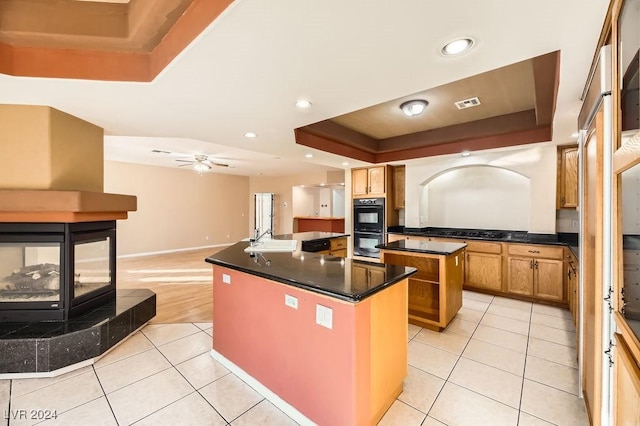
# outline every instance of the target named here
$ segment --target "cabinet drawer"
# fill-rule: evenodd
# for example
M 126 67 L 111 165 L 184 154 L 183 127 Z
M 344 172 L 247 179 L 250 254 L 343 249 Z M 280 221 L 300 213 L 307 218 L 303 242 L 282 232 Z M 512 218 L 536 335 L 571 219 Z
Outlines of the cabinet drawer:
M 463 242 L 467 244 L 466 250 L 468 251 L 477 252 L 498 254 L 502 254 L 502 244 L 494 242 L 486 242 L 465 240 L 459 242 Z
M 347 258 L 347 250 L 345 247 L 344 249 L 332 250 L 328 253 L 332 256 L 341 257 Z
M 345 238 L 334 238 L 330 240 L 330 250 L 335 250 L 346 249 L 347 247 L 347 239 Z
M 563 259 L 563 247 L 554 247 L 539 245 L 511 244 L 509 244 L 508 249 L 508 253 L 512 255 L 516 255 L 521 256 L 550 258 L 557 259 Z

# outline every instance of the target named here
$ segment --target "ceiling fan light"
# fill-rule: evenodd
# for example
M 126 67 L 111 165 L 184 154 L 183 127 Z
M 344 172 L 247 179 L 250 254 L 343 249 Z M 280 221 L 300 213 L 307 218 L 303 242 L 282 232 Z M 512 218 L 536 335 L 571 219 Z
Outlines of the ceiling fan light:
M 202 162 L 196 162 L 193 167 L 195 171 L 201 173 L 210 169 L 211 169 L 211 166 Z
M 421 114 L 425 109 L 428 104 L 427 100 L 417 99 L 416 100 L 412 100 L 405 102 L 400 105 L 401 110 L 408 116 L 415 116 Z

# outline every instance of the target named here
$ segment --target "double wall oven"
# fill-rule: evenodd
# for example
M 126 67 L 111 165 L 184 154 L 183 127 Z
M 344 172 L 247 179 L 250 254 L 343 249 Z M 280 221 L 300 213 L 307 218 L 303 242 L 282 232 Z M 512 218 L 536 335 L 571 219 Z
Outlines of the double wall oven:
M 359 199 L 354 199 L 353 221 L 354 225 L 354 255 L 364 257 L 379 258 L 380 255 L 379 250 L 374 246 L 384 243 L 385 209 L 385 198 L 361 198 Z

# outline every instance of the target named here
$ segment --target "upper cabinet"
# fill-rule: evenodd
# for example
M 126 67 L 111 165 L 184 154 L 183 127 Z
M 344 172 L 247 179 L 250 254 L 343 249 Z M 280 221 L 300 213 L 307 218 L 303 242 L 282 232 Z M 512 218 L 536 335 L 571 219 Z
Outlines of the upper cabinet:
M 393 208 L 397 210 L 404 209 L 405 207 L 405 166 L 404 165 L 400 166 L 393 166 Z
M 370 197 L 384 197 L 386 194 L 387 170 L 387 166 L 375 166 L 373 167 L 352 169 L 352 195 L 355 198 Z
M 577 145 L 558 147 L 558 163 L 557 186 L 557 208 L 576 208 L 578 205 L 578 149 Z

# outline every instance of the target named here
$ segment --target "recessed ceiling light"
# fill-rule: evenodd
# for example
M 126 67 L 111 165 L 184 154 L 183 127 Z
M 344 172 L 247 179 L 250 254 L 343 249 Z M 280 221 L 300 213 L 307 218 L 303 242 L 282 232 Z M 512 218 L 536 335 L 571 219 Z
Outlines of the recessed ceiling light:
M 469 37 L 459 38 L 448 43 L 441 49 L 441 53 L 446 56 L 452 56 L 460 54 L 469 50 L 473 47 L 474 43 L 473 39 Z
M 342 166 L 348 166 L 349 164 L 349 163 L 345 161 L 345 162 L 342 163 Z
M 400 105 L 401 110 L 408 116 L 415 116 L 421 114 L 425 109 L 428 104 L 427 100 L 417 99 L 416 100 L 412 100 L 405 102 Z
M 466 157 L 471 155 L 471 152 L 466 150 L 462 152 L 461 155 L 461 156 Z
M 310 108 L 312 105 L 313 104 L 309 101 L 307 100 L 300 100 L 296 101 L 295 105 L 297 108 L 304 109 Z
M 578 132 L 574 132 L 576 133 L 572 133 L 571 136 L 573 138 L 578 138 L 579 134 Z
M 305 154 L 305 157 L 308 158 L 312 158 L 313 156 L 313 154 L 309 153 Z
M 255 138 L 257 137 L 257 133 L 253 132 L 246 132 L 244 135 L 244 137 L 249 138 Z

